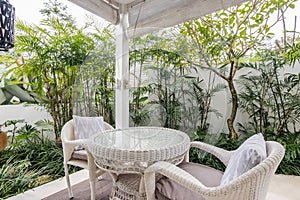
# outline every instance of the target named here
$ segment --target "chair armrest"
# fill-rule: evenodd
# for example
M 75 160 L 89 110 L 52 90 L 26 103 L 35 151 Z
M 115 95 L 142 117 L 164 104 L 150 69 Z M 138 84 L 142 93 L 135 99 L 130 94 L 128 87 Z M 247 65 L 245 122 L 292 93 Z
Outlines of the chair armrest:
M 203 194 L 208 192 L 209 188 L 204 185 L 197 179 L 187 172 L 176 166 L 170 163 L 162 161 L 159 161 L 150 166 L 146 169 L 144 174 L 145 178 L 145 187 L 146 191 L 147 199 L 154 200 L 155 200 L 155 173 L 158 173 L 163 175 L 173 180 L 179 184 L 199 194 Z
M 235 151 L 228 151 L 224 149 L 218 147 L 205 143 L 197 141 L 192 141 L 190 145 L 190 149 L 192 147 L 197 148 L 206 152 L 213 154 L 215 156 L 227 166 L 228 163 L 232 155 L 233 155 Z
M 79 145 L 86 147 L 88 142 L 90 141 L 87 139 L 78 139 L 76 140 L 64 140 L 63 143 L 64 145 L 73 146 L 75 147 Z

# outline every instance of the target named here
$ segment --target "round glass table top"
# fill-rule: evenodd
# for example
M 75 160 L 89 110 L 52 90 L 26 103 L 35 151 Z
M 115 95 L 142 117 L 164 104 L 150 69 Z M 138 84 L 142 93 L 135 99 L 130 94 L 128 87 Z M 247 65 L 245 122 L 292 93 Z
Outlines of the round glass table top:
M 158 127 L 131 127 L 133 128 L 119 129 L 111 130 L 100 133 L 94 137 L 93 136 L 92 142 L 99 146 L 113 149 L 125 150 L 132 151 L 155 150 L 164 148 L 168 148 L 171 146 L 180 144 L 181 142 L 188 141 L 189 143 L 189 137 L 185 133 L 176 130 Z
M 190 139 L 188 135 L 181 131 L 159 127 L 129 127 L 131 128 L 109 130 L 101 132 L 93 136 L 89 141 L 88 148 L 89 150 L 102 166 L 106 166 L 107 169 L 109 165 L 121 165 L 130 163 L 134 164 L 138 162 L 146 167 L 150 163 L 158 161 L 167 161 L 174 160 L 175 163 L 182 158 L 189 149 Z

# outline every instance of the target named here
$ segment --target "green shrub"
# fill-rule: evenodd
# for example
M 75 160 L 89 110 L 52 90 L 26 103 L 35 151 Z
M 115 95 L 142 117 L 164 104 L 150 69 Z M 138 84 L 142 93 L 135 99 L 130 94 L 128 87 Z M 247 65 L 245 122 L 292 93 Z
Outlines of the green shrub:
M 279 166 L 276 173 L 288 175 L 293 175 L 300 176 L 300 132 L 290 133 L 284 133 L 277 135 L 272 132 L 268 131 L 264 134 L 266 140 L 271 140 L 276 141 L 280 143 L 284 146 L 285 150 L 285 155 Z
M 0 152 L 0 184 L 1 188 L 0 193 L 0 198 L 7 198 L 26 191 L 27 190 L 57 179 L 64 176 L 62 147 L 54 141 L 41 137 L 39 131 L 30 125 L 27 124 L 18 130 L 18 133 L 15 138 L 15 142 L 11 144 L 4 150 Z M 74 172 L 78 169 L 70 167 L 70 173 Z
M 39 176 L 39 172 L 36 170 L 30 170 L 31 164 L 29 160 L 14 161 L 15 157 L 10 157 L 5 163 L 1 165 L 0 172 L 0 198 L 7 198 L 15 195 L 16 194 L 24 192 L 29 188 L 35 187 L 34 180 Z M 2 159 L 2 154 L 1 157 Z
M 265 141 L 276 141 L 280 143 L 284 146 L 286 150 L 285 155 L 278 168 L 276 173 L 280 174 L 300 176 L 300 136 L 299 138 L 300 133 L 292 134 L 288 134 L 276 135 L 272 132 L 269 131 L 264 134 Z M 211 134 L 207 134 L 203 132 L 195 132 L 194 135 L 196 137 L 192 138 L 196 141 L 202 141 L 227 150 L 232 150 L 236 149 L 250 136 L 255 133 L 249 134 L 245 134 L 241 135 L 238 139 L 231 139 L 225 134 L 217 134 L 215 135 Z M 219 170 L 224 171 L 226 166 L 222 163 L 219 159 L 212 155 L 199 150 L 194 148 L 190 149 L 190 161 L 207 165 Z

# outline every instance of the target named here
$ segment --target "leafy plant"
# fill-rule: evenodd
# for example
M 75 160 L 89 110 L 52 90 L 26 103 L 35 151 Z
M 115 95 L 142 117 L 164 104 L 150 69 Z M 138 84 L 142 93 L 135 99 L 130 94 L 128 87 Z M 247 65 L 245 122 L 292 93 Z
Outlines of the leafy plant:
M 132 100 L 130 103 L 130 111 L 131 109 L 130 117 L 132 121 L 134 126 L 140 125 L 144 125 L 148 123 L 149 119 L 149 113 L 150 111 L 145 107 L 147 106 L 149 102 L 149 98 L 148 96 L 150 89 L 150 87 L 148 86 L 139 86 L 139 87 L 131 92 L 132 96 Z
M 285 156 L 278 168 L 277 173 L 296 175 L 300 175 L 300 165 L 299 161 L 300 155 L 300 148 L 299 119 L 300 115 L 299 111 L 300 105 L 299 96 L 300 86 L 299 75 L 288 73 L 279 75 L 285 66 L 285 58 L 279 55 L 278 51 L 267 50 L 263 53 L 258 54 L 259 61 L 255 63 L 248 63 L 243 66 L 248 67 L 253 71 L 241 76 L 240 81 L 242 88 L 240 95 L 240 108 L 249 115 L 249 119 L 248 123 L 240 124 L 240 131 L 246 133 L 255 133 L 262 132 L 266 140 L 271 140 L 276 141 L 284 145 L 286 151 Z
M 286 133 L 297 133 L 297 127 L 300 123 L 299 119 L 300 115 L 299 110 L 300 103 L 299 99 L 300 83 L 298 75 L 294 74 L 287 74 L 280 76 L 280 72 L 284 67 L 285 62 L 283 58 L 277 58 L 278 53 L 270 51 L 265 54 L 261 54 L 261 60 L 256 63 L 250 63 L 243 65 L 255 70 L 255 73 L 251 72 L 240 77 L 240 82 L 242 85 L 242 91 L 240 94 L 240 105 L 243 111 L 249 114 L 250 118 L 250 123 L 254 132 L 265 132 L 266 129 L 273 130 L 275 135 L 278 135 Z
M 7 120 L 4 124 L 5 127 L 12 126 L 12 129 L 11 129 L 6 132 L 10 135 L 11 139 L 11 143 L 14 143 L 15 138 L 19 128 L 18 128 L 17 124 L 22 123 L 23 123 L 26 121 L 22 119 L 23 120 Z
M 130 92 L 131 96 L 132 96 L 132 100 L 129 105 L 130 107 L 130 118 L 132 121 L 133 126 L 142 125 L 146 125 L 149 121 L 150 120 L 149 113 L 150 112 L 147 108 L 147 106 L 149 102 L 149 93 L 151 89 L 151 87 L 146 83 L 145 85 L 143 82 L 143 75 L 145 72 L 146 67 L 149 62 L 149 59 L 150 55 L 148 49 L 144 48 L 145 49 L 138 50 L 134 50 L 130 52 L 130 60 L 129 58 L 130 64 L 131 74 L 133 81 L 133 87 Z
M 236 117 L 238 106 L 238 96 L 235 85 L 234 80 L 236 73 L 241 67 L 240 65 L 243 61 L 243 57 L 247 54 L 250 49 L 260 49 L 265 47 L 264 40 L 273 36 L 271 29 L 275 24 L 283 18 L 283 13 L 289 8 L 294 8 L 294 1 L 276 1 L 252 0 L 240 5 L 223 10 L 204 16 L 199 19 L 184 23 L 181 29 L 181 33 L 186 36 L 187 42 L 191 41 L 191 47 L 197 51 L 189 51 L 186 55 L 191 63 L 201 68 L 207 69 L 212 71 L 226 82 L 231 95 L 231 113 L 227 120 L 227 124 L 229 131 L 230 138 L 236 138 L 238 135 L 235 130 L 234 123 Z M 271 15 L 280 8 L 280 13 L 274 22 L 270 23 Z
M 188 70 L 187 65 L 183 58 L 178 54 L 162 49 L 148 49 L 151 53 L 151 58 L 154 62 L 147 67 L 149 71 L 155 74 L 152 80 L 149 80 L 150 90 L 150 95 L 154 95 L 156 97 L 148 103 L 152 104 L 156 104 L 161 106 L 162 110 L 161 110 L 164 122 L 162 126 L 166 127 L 178 129 L 181 121 L 181 107 L 180 96 L 185 94 L 183 93 L 181 85 L 183 82 L 184 71 Z
M 219 91 L 225 88 L 223 85 L 214 85 L 215 75 L 209 72 L 209 80 L 207 85 L 203 82 L 197 69 L 192 66 L 179 54 L 174 51 L 170 51 L 173 47 L 166 46 L 167 41 L 173 41 L 175 46 L 178 36 L 172 39 L 161 36 L 160 40 L 157 36 L 151 39 L 152 46 L 132 51 L 130 55 L 130 64 L 133 77 L 133 83 L 135 87 L 131 90 L 132 100 L 130 103 L 131 117 L 134 125 L 146 124 L 150 121 L 149 117 L 153 109 L 158 116 L 156 120 L 160 121 L 162 126 L 176 128 L 188 132 L 192 132 L 198 129 L 204 130 L 208 130 L 208 115 L 212 113 L 221 116 L 219 112 L 211 107 L 211 98 Z M 139 48 L 143 45 L 139 43 Z M 156 43 L 158 39 L 159 43 Z
M 18 20 L 16 24 L 17 32 L 15 49 L 17 53 L 22 53 L 24 62 L 16 64 L 16 67 L 9 69 L 7 73 L 13 73 L 17 80 L 21 80 L 25 77 L 23 86 L 27 89 L 36 93 L 43 99 L 43 104 L 49 111 L 54 121 L 54 130 L 56 135 L 56 139 L 59 140 L 60 129 L 64 123 L 72 117 L 72 87 L 75 82 L 79 69 L 77 66 L 82 64 L 89 53 L 94 47 L 93 39 L 83 33 L 83 29 L 78 28 L 73 24 L 74 20 L 68 15 L 64 6 L 56 1 L 50 1 L 42 12 L 46 18 L 42 20 L 41 26 L 27 24 Z
M 115 63 L 114 50 L 115 52 L 114 37 L 110 34 L 114 30 L 109 26 L 101 30 L 95 27 L 95 32 L 92 37 L 94 38 L 95 44 L 95 49 L 90 52 L 84 63 L 80 66 L 80 70 L 76 79 L 75 84 L 73 88 L 73 107 L 74 113 L 82 115 L 93 116 L 103 116 L 105 121 L 112 125 L 114 124 L 113 110 L 114 104 L 114 88 L 115 82 L 114 78 L 115 70 Z
M 0 174 L 0 198 L 2 199 L 10 197 L 15 195 L 16 194 L 24 192 L 29 188 L 35 187 L 34 180 L 38 178 L 39 174 L 38 170 L 29 170 L 30 164 L 29 160 L 25 160 L 13 161 L 14 156 L 5 161 L 7 162 L 1 163 Z
M 30 125 L 26 124 L 15 131 L 16 136 L 15 142 L 11 144 L 4 150 L 0 152 L 0 187 L 0 198 L 6 198 L 23 192 L 30 189 L 64 176 L 63 163 L 63 156 L 62 147 L 57 145 L 54 141 L 41 137 L 42 133 Z M 71 173 L 77 171 L 77 168 L 71 167 L 70 170 Z
M 226 88 L 223 84 L 219 84 L 215 85 L 213 76 L 210 72 L 209 76 L 210 76 L 208 87 L 202 84 L 203 80 L 199 80 L 199 78 L 195 79 L 192 81 L 193 89 L 193 95 L 192 95 L 196 101 L 196 104 L 195 109 L 196 107 L 198 112 L 195 112 L 195 110 L 191 110 L 187 113 L 193 113 L 197 115 L 199 123 L 198 124 L 198 129 L 194 129 L 201 132 L 207 132 L 208 129 L 210 124 L 209 124 L 208 120 L 209 114 L 214 114 L 218 117 L 222 117 L 222 114 L 217 111 L 217 110 L 212 108 L 211 104 L 212 98 L 217 92 L 221 91 Z
M 0 87 L 0 105 L 6 105 L 11 103 L 15 103 L 16 102 L 12 102 L 14 97 L 16 97 L 18 98 L 20 103 L 23 102 L 35 103 L 38 102 L 38 99 L 28 91 L 21 86 L 20 83 L 17 83 L 12 80 L 3 79 L 4 81 L 4 87 Z
M 281 46 L 280 49 L 285 53 L 283 54 L 287 61 L 288 62 L 292 65 L 294 66 L 296 63 L 297 60 L 299 64 L 300 62 L 300 39 L 299 35 L 300 33 L 295 30 L 293 32 L 293 37 L 291 42 L 290 43 L 286 42 L 285 48 L 283 50 Z M 296 37 L 296 32 L 297 34 L 298 37 Z M 287 32 L 286 30 L 285 32 Z
M 15 97 L 19 98 L 20 102 L 35 102 L 35 100 L 30 94 L 23 86 L 22 88 L 22 83 L 21 81 L 17 81 L 14 77 L 10 75 L 10 77 L 1 75 L 0 80 L 0 105 L 4 105 L 12 103 L 16 103 L 15 101 L 13 102 L 13 97 Z M 8 54 L 1 55 L 0 60 L 1 65 L 3 65 L 7 68 L 8 68 L 16 63 L 15 56 L 11 53 L 6 53 Z

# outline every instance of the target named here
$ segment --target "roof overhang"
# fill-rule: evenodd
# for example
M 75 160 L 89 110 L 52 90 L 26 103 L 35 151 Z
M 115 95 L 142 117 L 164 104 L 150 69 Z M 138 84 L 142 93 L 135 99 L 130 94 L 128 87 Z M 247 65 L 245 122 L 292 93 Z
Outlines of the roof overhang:
M 73 3 L 93 13 L 111 23 L 115 25 L 119 24 L 120 20 L 120 16 L 124 7 L 128 15 L 129 24 L 128 33 L 130 38 L 134 38 L 153 31 L 173 26 L 189 20 L 197 18 L 219 10 L 234 6 L 247 1 L 248 0 L 68 0 Z

